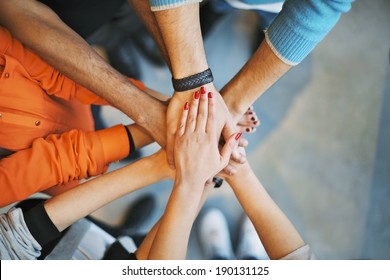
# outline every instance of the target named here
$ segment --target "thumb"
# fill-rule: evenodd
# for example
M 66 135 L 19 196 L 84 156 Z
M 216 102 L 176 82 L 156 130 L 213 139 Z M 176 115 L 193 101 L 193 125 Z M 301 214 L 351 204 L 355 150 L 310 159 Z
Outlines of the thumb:
M 228 139 L 224 145 L 221 150 L 221 157 L 223 162 L 227 164 L 228 163 L 230 158 L 233 151 L 237 146 L 238 145 L 238 141 L 240 138 L 242 134 L 243 133 L 233 133 Z
M 227 141 L 227 139 L 228 139 L 233 135 L 231 134 L 235 134 L 235 126 L 231 123 L 233 122 L 228 121 L 227 123 L 226 121 L 224 128 L 223 126 L 222 133 L 221 131 L 224 140 Z
M 174 156 L 174 149 L 175 135 L 169 132 L 167 134 L 167 142 L 166 149 L 168 164 L 169 165 L 171 169 L 175 169 Z

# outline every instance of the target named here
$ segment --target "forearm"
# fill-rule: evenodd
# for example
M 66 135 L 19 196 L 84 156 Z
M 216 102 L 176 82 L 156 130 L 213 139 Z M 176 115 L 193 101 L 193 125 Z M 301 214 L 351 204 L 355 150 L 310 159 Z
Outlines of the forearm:
M 93 82 L 95 79 L 93 70 L 99 68 L 104 69 L 105 63 L 81 37 L 67 26 L 60 19 L 51 9 L 37 1 L 25 1 L 15 0 L 12 5 L 7 1 L 0 1 L 1 12 L 0 23 L 6 27 L 16 37 L 24 44 L 36 52 L 41 57 L 70 77 L 81 84 L 89 88 L 93 87 Z M 114 71 L 107 71 L 106 75 L 113 74 Z M 13 16 L 18 13 L 18 17 Z
M 154 136 L 156 131 L 165 131 L 165 106 L 155 99 L 145 94 L 110 66 L 78 35 L 61 21 L 53 11 L 44 5 L 36 1 L 23 1 L 19 0 L 11 1 L 0 0 L 0 24 L 7 28 L 23 43 L 29 47 L 50 64 L 73 80 L 91 90 L 125 113 L 138 124 L 146 128 Z M 165 138 L 160 137 L 157 141 L 165 146 Z
M 183 78 L 206 70 L 208 67 L 205 54 L 199 21 L 199 4 L 192 4 L 177 8 L 155 12 L 155 16 L 165 44 L 170 61 L 173 77 L 177 79 Z
M 149 0 L 127 0 L 132 6 L 139 16 L 158 46 L 162 54 L 164 59 L 170 68 L 170 63 L 168 54 L 162 37 L 154 14 L 150 9 Z
M 222 91 L 228 107 L 234 115 L 235 120 L 259 97 L 282 76 L 285 74 L 290 67 L 299 63 L 306 57 L 334 26 L 339 19 L 341 14 L 346 12 L 350 9 L 352 0 L 286 0 L 281 11 L 266 31 L 265 39 L 255 54 L 243 68 Z
M 154 90 L 150 88 L 146 88 L 146 93 L 154 98 L 155 98 L 164 103 L 166 103 L 170 98 L 170 96 L 168 96 L 160 92 Z
M 161 223 L 161 218 L 153 227 L 149 232 L 136 252 L 137 259 L 140 260 L 147 260 L 154 240 Z M 211 188 L 206 186 L 203 192 L 200 200 L 197 212 L 197 214 L 199 213 L 206 200 L 208 194 Z
M 234 77 L 221 91 L 221 93 L 228 108 L 231 113 L 236 124 L 239 119 L 254 102 L 281 77 L 292 67 L 284 63 L 274 54 L 268 44 L 264 40 L 259 48 L 251 58 L 244 66 Z
M 252 222 L 268 254 L 271 259 L 278 259 L 283 257 L 304 245 L 304 242 L 295 228 L 289 220 L 268 194 L 248 165 L 244 169 L 240 169 L 236 175 L 227 179 L 244 210 Z
M 81 218 L 82 218 L 104 205 L 121 196 L 137 189 L 143 186 L 165 178 L 167 176 L 161 170 L 161 161 L 153 162 L 157 155 L 154 155 L 149 158 L 145 158 L 131 165 L 88 182 L 75 189 L 53 198 L 22 213 L 20 208 L 11 208 L 8 213 L 0 216 L 1 220 L 0 227 L 5 234 L 2 236 L 5 241 L 5 246 L 0 246 L 2 258 L 6 259 L 10 258 L 15 259 L 34 259 L 38 257 L 42 248 L 56 239 L 60 238 L 60 232 Z M 140 175 L 139 170 L 147 170 L 151 172 L 150 176 L 146 176 L 142 171 Z M 130 178 L 129 175 L 135 175 Z
M 52 198 L 45 203 L 45 208 L 48 215 L 59 231 L 63 230 L 79 219 L 86 216 L 106 204 L 126 194 L 166 178 L 167 175 L 153 159 L 153 156 L 139 160 L 135 163 L 96 178 L 85 183 L 74 189 Z
M 176 182 L 173 190 L 168 202 L 166 209 L 159 225 L 148 256 L 148 259 L 185 259 L 189 237 L 192 226 L 197 214 L 202 193 L 201 189 Z

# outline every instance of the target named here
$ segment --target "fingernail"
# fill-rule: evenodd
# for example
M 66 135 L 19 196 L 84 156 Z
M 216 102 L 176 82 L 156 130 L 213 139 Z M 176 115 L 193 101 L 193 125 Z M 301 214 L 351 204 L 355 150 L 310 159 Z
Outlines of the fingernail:
M 209 92 L 208 94 L 208 98 L 211 98 L 209 99 L 213 98 L 213 96 L 212 92 Z
M 250 132 L 250 128 L 246 128 L 246 132 Z
M 202 94 L 206 94 L 206 90 L 205 87 L 202 86 L 201 88 L 201 92 Z
M 251 115 L 254 113 L 252 112 L 247 113 Z
M 255 117 L 252 117 L 251 120 L 254 121 L 255 121 Z
M 189 110 L 189 105 L 187 101 L 184 106 L 184 110 Z
M 252 123 L 256 125 L 258 122 L 259 121 L 256 121 Z
M 241 137 L 242 133 L 238 133 L 235 137 L 236 141 L 237 140 Z
M 198 91 L 196 91 L 194 97 L 195 99 L 199 99 L 200 97 L 200 92 Z

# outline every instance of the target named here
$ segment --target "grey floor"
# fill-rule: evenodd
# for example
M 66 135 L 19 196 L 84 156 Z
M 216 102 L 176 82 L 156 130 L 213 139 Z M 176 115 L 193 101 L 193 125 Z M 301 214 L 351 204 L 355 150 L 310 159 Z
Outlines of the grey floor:
M 390 259 L 390 136 L 390 73 L 389 58 L 390 36 L 390 0 L 361 0 L 355 2 L 351 11 L 342 17 L 339 23 L 307 59 L 295 67 L 253 105 L 262 123 L 256 133 L 247 137 L 250 141 L 248 157 L 256 173 L 274 199 L 290 218 L 319 259 Z M 212 32 L 205 42 L 208 59 L 215 76 L 217 87 L 223 86 L 247 60 L 250 54 L 250 45 L 256 32 L 254 15 L 249 12 L 237 11 L 224 18 Z M 171 182 L 161 182 L 124 197 L 98 210 L 92 215 L 113 225 L 120 224 L 128 207 L 142 194 L 151 193 L 158 198 L 159 206 L 155 219 L 162 213 L 171 189 Z M 228 185 L 224 184 L 221 189 L 214 190 L 205 207 L 217 207 L 223 210 L 229 221 L 233 245 L 236 241 L 242 211 Z M 156 68 L 139 56 L 145 84 L 168 95 L 172 93 L 168 68 Z M 130 122 L 127 117 L 113 109 L 104 108 L 103 115 L 108 125 Z M 197 240 L 195 224 L 189 247 L 188 259 L 203 259 Z M 158 149 L 156 144 L 142 150 L 143 155 L 151 154 Z M 125 164 L 121 162 L 110 166 L 113 170 Z
M 351 11 L 342 17 L 339 23 L 306 60 L 292 70 L 254 104 L 262 124 L 254 135 L 250 135 L 249 160 L 257 174 L 272 196 L 293 222 L 320 259 L 390 259 L 390 149 L 388 144 L 390 140 L 390 75 L 389 58 L 390 36 L 390 2 L 385 0 L 375 1 L 361 0 L 354 3 Z M 217 87 L 223 86 L 245 62 L 250 54 L 250 45 L 256 31 L 254 27 L 255 17 L 249 12 L 237 11 L 222 20 L 205 42 L 208 59 L 215 75 Z M 97 211 L 94 215 L 113 224 L 120 223 L 126 208 L 140 195 L 148 191 L 159 197 L 160 214 L 170 194 L 170 182 L 164 182 L 146 188 L 138 193 L 131 194 Z M 205 207 L 217 207 L 223 210 L 229 221 L 233 245 L 237 237 L 242 211 L 229 187 L 226 183 L 222 188 L 213 192 Z M 154 68 L 142 59 L 141 63 L 145 84 L 168 95 L 172 92 L 169 71 L 165 68 Z M 199 249 L 195 224 L 189 247 L 188 259 L 201 259 L 202 255 Z M 122 114 L 107 109 L 103 114 L 111 124 L 124 120 Z M 158 147 L 153 145 L 143 150 L 144 155 L 154 152 Z

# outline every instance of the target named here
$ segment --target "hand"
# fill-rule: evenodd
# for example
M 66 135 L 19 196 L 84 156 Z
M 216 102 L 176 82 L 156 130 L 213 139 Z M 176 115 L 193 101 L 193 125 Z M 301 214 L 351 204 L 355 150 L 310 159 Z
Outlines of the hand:
M 228 137 L 235 132 L 235 126 L 232 121 L 230 114 L 222 98 L 219 93 L 212 84 L 202 87 L 196 91 L 179 92 L 175 92 L 172 98 L 169 103 L 168 107 L 167 116 L 167 145 L 166 147 L 168 162 L 172 169 L 175 167 L 174 156 L 174 143 L 175 135 L 180 117 L 182 107 L 185 102 L 191 102 L 192 97 L 194 93 L 198 91 L 205 94 L 207 91 L 212 93 L 216 110 L 217 121 L 216 128 L 216 135 L 219 137 L 222 131 L 224 139 L 230 138 Z M 239 163 L 242 159 L 238 159 Z
M 176 179 L 184 180 L 195 185 L 204 185 L 206 181 L 221 170 L 227 165 L 232 152 L 237 145 L 241 133 L 235 133 L 230 136 L 223 147 L 220 152 L 218 146 L 218 141 L 219 133 L 217 133 L 217 124 L 215 99 L 212 92 L 207 93 L 204 91 L 201 93 L 197 91 L 194 95 L 190 105 L 186 102 L 182 111 L 182 115 L 176 132 L 175 143 L 174 157 L 176 168 Z
M 242 137 L 239 138 L 238 145 L 233 149 L 232 154 L 230 160 L 228 164 L 219 174 L 213 177 L 221 177 L 218 175 L 222 174 L 226 176 L 231 176 L 235 174 L 236 174 L 239 169 L 240 165 L 247 163 L 246 156 L 246 154 L 244 148 L 248 146 L 248 140 Z M 222 144 L 220 141 L 220 149 L 224 142 L 225 141 L 222 141 Z
M 216 175 L 214 176 L 227 181 L 231 180 L 233 177 L 240 176 L 239 174 L 245 174 L 250 167 L 249 163 L 247 161 L 243 163 L 239 163 L 234 160 L 231 158 L 227 167 Z M 246 154 L 244 146 L 237 145 L 234 150 L 235 150 L 244 156 L 246 156 Z M 241 137 L 239 141 L 244 140 L 242 141 L 247 141 L 246 139 L 242 138 Z

